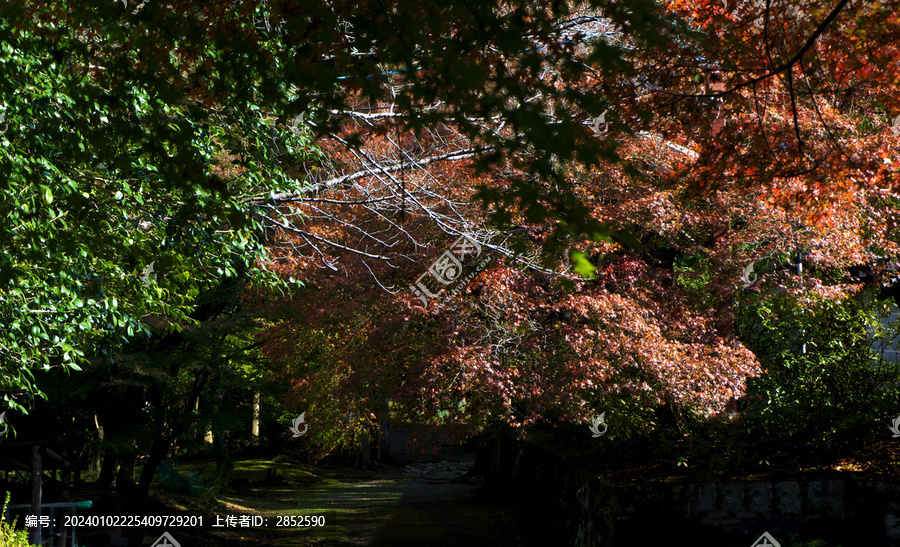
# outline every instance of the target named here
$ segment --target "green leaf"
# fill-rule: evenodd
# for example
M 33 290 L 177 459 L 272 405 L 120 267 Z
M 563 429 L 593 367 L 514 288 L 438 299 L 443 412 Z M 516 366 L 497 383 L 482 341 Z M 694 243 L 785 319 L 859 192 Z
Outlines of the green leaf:
M 583 279 L 592 279 L 597 268 L 591 263 L 583 252 L 577 251 L 573 251 L 571 255 L 574 269 Z

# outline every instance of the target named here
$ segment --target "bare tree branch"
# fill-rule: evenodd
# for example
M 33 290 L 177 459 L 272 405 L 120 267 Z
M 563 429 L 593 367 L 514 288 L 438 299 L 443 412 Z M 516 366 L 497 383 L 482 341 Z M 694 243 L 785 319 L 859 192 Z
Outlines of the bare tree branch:
M 267 195 L 263 194 L 255 196 L 249 199 L 250 203 L 282 202 L 280 203 L 303 201 L 307 193 L 323 191 L 372 175 L 372 169 L 368 168 L 311 185 L 301 193 L 290 192 Z M 488 146 L 455 151 L 440 155 L 386 167 L 378 167 L 378 169 L 386 174 L 415 166 L 419 167 L 440 161 L 449 161 L 466 159 L 493 150 L 494 146 Z

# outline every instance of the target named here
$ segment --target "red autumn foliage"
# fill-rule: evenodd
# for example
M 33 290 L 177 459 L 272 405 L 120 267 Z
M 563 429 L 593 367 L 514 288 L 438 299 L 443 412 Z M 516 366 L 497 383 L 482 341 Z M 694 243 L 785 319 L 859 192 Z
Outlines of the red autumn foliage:
M 267 331 L 265 348 L 278 374 L 295 378 L 295 402 L 337 418 L 348 408 L 376 408 L 382 396 L 394 401 L 393 413 L 410 421 L 463 424 L 473 431 L 498 418 L 527 424 L 547 417 L 582 422 L 613 398 L 628 398 L 647 408 L 667 403 L 705 415 L 721 412 L 760 370 L 753 355 L 734 338 L 732 301 L 736 290 L 813 291 L 835 298 L 851 294 L 859 287 L 840 272 L 848 266 L 897 256 L 896 146 L 900 137 L 885 124 L 886 112 L 898 112 L 898 16 L 877 3 L 833 6 L 823 3 L 760 3 L 682 2 L 663 2 L 668 13 L 684 17 L 704 37 L 690 40 L 671 37 L 664 48 L 634 49 L 627 73 L 597 72 L 595 77 L 574 82 L 559 78 L 560 89 L 570 93 L 603 93 L 609 99 L 608 131 L 601 136 L 601 150 L 616 151 L 596 167 L 577 154 L 565 163 L 562 178 L 586 216 L 608 228 L 601 238 L 574 232 L 560 218 L 539 213 L 535 203 L 554 209 L 557 183 L 525 169 L 527 152 L 499 158 L 487 172 L 469 169 L 471 158 L 425 164 L 416 160 L 478 147 L 450 120 L 418 136 L 392 123 L 394 118 L 345 122 L 344 131 L 364 130 L 366 157 L 323 139 L 331 164 L 369 173 L 291 202 L 289 211 L 305 220 L 281 228 L 272 247 L 281 255 L 274 267 L 307 283 L 280 310 L 280 322 Z M 447 301 L 426 306 L 408 288 L 461 233 L 472 234 L 496 260 Z M 755 261 L 774 263 L 801 250 L 815 275 L 798 276 L 782 266 L 756 273 L 751 287 L 744 270 Z M 484 190 L 520 195 L 512 206 L 492 202 L 503 223 L 490 225 L 475 195 Z M 545 245 L 556 236 L 598 267 L 590 280 L 577 277 L 566 252 Z M 512 140 L 522 126 L 493 125 L 498 135 Z M 580 46 L 567 46 L 573 58 L 600 66 L 596 58 L 580 56 Z M 396 167 L 401 159 L 407 167 L 387 173 L 372 165 Z M 355 109 L 393 106 L 359 101 Z M 618 28 L 620 42 L 628 44 L 629 31 Z M 585 122 L 583 142 L 596 139 Z M 560 76 L 550 67 L 543 78 Z

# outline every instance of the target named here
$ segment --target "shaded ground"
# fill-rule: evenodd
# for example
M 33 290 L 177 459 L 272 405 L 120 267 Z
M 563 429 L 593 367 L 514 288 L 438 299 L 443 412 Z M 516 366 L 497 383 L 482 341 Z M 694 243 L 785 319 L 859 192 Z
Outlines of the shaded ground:
M 303 490 L 266 488 L 252 491 L 254 498 L 244 497 L 247 507 L 271 515 L 326 515 L 326 527 L 307 530 L 266 529 L 266 544 L 285 547 L 299 545 L 334 546 L 342 545 L 383 547 L 408 545 L 415 546 L 500 546 L 547 545 L 531 510 L 510 500 L 502 501 L 485 500 L 477 496 L 478 485 L 461 478 L 472 462 L 458 459 L 452 461 L 412 464 L 400 469 L 388 469 L 370 475 L 342 470 L 329 481 Z
M 168 532 L 184 547 L 203 545 L 211 547 L 264 545 L 273 547 L 392 546 L 533 546 L 554 544 L 552 533 L 544 532 L 539 512 L 517 503 L 514 495 L 503 501 L 488 500 L 476 495 L 479 485 L 462 478 L 475 456 L 462 454 L 437 462 L 425 462 L 367 472 L 335 467 L 314 468 L 282 461 L 248 460 L 236 463 L 235 476 L 248 482 L 249 489 L 219 494 L 218 499 L 175 495 L 163 496 L 161 501 L 123 510 L 129 503 L 125 500 L 101 500 L 97 508 L 108 514 L 176 514 L 180 507 L 187 514 L 205 514 L 203 528 L 169 528 Z M 214 515 L 259 515 L 267 518 L 268 527 L 213 528 Z M 325 516 L 325 525 L 320 527 L 277 527 L 278 521 L 285 525 L 291 516 Z M 123 530 L 131 546 L 140 544 L 142 537 L 161 535 L 162 528 L 140 529 Z M 189 469 L 204 473 L 211 462 L 180 466 L 181 471 Z M 277 469 L 280 479 L 266 479 L 267 469 Z
M 467 467 L 440 466 L 434 469 L 424 469 L 421 474 L 398 479 L 403 495 L 391 518 L 379 531 L 373 545 L 388 547 L 392 545 L 471 546 L 494 546 L 551 545 L 553 537 L 552 530 L 545 530 L 541 525 L 541 516 L 538 509 L 518 504 L 511 500 L 500 502 L 477 497 L 475 485 L 456 479 Z M 404 471 L 417 473 L 422 466 L 410 466 Z
M 183 547 L 260 546 L 282 547 L 389 546 L 528 546 L 559 545 L 561 539 L 550 526 L 549 509 L 527 506 L 519 493 L 508 492 L 504 500 L 487 500 L 476 495 L 479 486 L 461 478 L 473 460 L 473 455 L 457 453 L 401 467 L 384 468 L 372 473 L 334 466 L 311 466 L 280 457 L 273 459 L 246 459 L 235 462 L 235 482 L 244 486 L 216 495 L 187 496 L 158 489 L 156 499 L 140 502 L 103 492 L 82 491 L 80 499 L 94 499 L 97 510 L 81 514 L 132 515 L 204 514 L 204 527 L 167 529 Z M 669 461 L 634 458 L 599 462 L 608 468 L 600 471 L 622 482 L 638 482 L 650 476 L 657 480 L 690 480 L 720 478 L 769 479 L 817 479 L 849 477 L 869 480 L 896 477 L 900 460 L 900 444 L 874 443 L 860 447 L 853 456 L 800 465 L 776 454 L 760 462 L 712 473 L 701 462 L 687 469 Z M 663 544 L 682 545 L 685 538 L 673 537 L 671 529 L 687 530 L 681 525 L 670 528 L 648 514 L 646 520 L 617 524 L 617 544 Z M 745 537 L 733 538 L 698 528 L 689 534 L 696 544 L 738 547 L 749 543 Z M 214 528 L 214 516 L 258 515 L 269 519 L 266 527 Z M 279 517 L 291 517 L 325 516 L 324 527 L 277 527 Z M 215 461 L 204 461 L 177 465 L 179 473 L 192 471 L 208 478 L 215 474 Z M 121 531 L 133 547 L 147 536 L 159 537 L 162 528 L 134 528 Z M 802 537 L 841 536 L 814 529 Z M 854 546 L 853 541 L 833 545 Z M 782 545 L 801 545 L 786 540 Z M 277 471 L 278 478 L 266 476 Z M 780 529 L 778 538 L 787 537 Z

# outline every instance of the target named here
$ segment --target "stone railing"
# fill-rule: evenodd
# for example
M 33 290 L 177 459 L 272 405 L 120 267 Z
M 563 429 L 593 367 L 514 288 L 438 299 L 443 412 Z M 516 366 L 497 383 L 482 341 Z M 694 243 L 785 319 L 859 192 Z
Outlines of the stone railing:
M 834 544 L 894 547 L 900 547 L 900 482 L 854 480 L 849 478 L 819 480 L 737 481 L 707 482 L 702 484 L 661 482 L 633 484 L 617 484 L 605 477 L 592 474 L 573 461 L 532 446 L 528 448 L 528 471 L 520 476 L 525 491 L 536 495 L 535 499 L 545 511 L 555 516 L 558 525 L 568 537 L 563 544 L 581 547 L 612 546 L 614 535 L 620 537 L 643 527 L 665 528 L 657 532 L 661 538 L 692 534 L 696 537 L 723 538 L 746 537 L 748 547 L 761 531 L 781 530 L 812 531 L 813 537 L 834 536 Z M 646 535 L 654 530 L 638 530 Z

